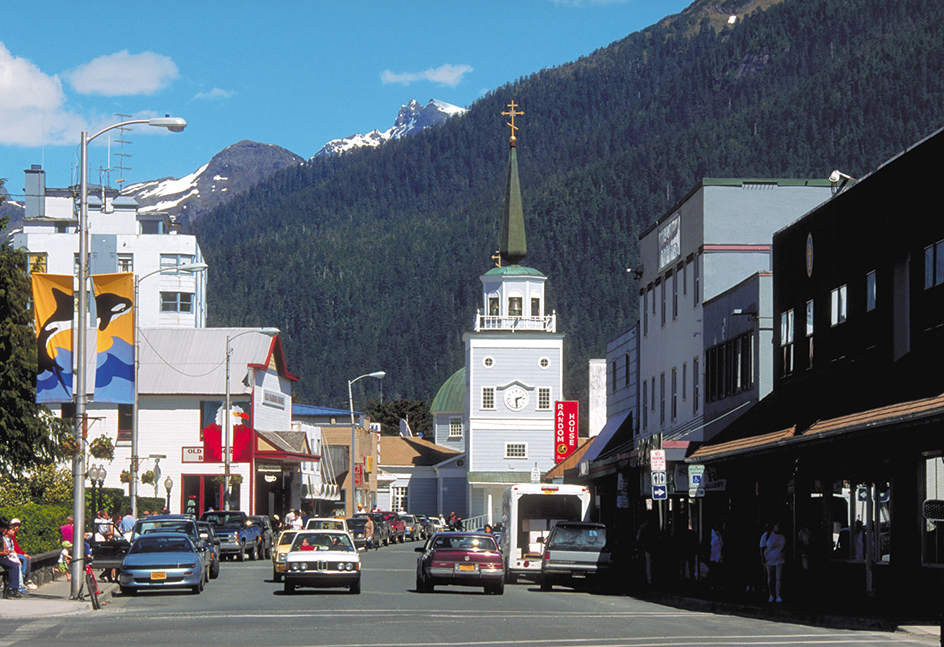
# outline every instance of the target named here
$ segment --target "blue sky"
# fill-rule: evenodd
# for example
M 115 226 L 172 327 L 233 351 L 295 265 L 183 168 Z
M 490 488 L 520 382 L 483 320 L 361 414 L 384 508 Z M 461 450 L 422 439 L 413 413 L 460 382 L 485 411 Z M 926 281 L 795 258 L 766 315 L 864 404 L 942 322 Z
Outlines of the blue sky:
M 278 145 L 308 158 L 330 139 L 391 127 L 401 105 L 414 98 L 425 105 L 431 97 L 466 108 L 484 93 L 536 71 L 577 59 L 684 9 L 692 0 L 562 0 L 366 1 L 348 0 L 247 2 L 198 0 L 169 2 L 36 0 L 4 3 L 0 28 L 0 173 L 15 200 L 22 193 L 23 169 L 40 162 L 47 171 L 47 187 L 67 187 L 77 175 L 79 134 L 83 130 L 93 133 L 120 120 L 116 112 L 142 118 L 167 114 L 186 118 L 189 127 L 181 134 L 141 125 L 129 132 L 125 178 L 132 182 L 191 173 L 228 145 L 244 139 Z M 108 167 L 107 134 L 90 146 L 90 182 L 99 182 L 99 167 Z

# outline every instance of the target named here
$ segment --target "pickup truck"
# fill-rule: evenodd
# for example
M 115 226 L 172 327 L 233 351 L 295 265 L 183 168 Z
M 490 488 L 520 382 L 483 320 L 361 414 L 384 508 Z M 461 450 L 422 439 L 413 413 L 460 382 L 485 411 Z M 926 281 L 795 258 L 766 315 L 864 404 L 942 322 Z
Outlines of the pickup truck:
M 252 560 L 259 558 L 263 553 L 261 530 L 259 525 L 251 520 L 245 512 L 239 511 L 226 510 L 226 511 L 207 511 L 200 517 L 200 521 L 209 522 L 214 528 L 214 532 L 220 540 L 220 557 L 235 556 L 240 561 L 245 561 L 247 556 Z
M 406 523 L 396 512 L 388 511 L 381 511 L 380 513 L 389 525 L 390 529 L 390 538 L 393 543 L 404 543 L 406 534 Z

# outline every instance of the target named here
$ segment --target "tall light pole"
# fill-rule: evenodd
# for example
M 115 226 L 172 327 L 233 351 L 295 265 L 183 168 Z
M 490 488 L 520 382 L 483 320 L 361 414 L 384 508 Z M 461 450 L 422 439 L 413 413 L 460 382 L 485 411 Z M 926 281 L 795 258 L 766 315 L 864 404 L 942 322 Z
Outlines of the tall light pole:
M 129 491 L 133 516 L 137 518 L 138 514 L 137 497 L 137 480 L 139 463 L 138 456 L 139 433 L 138 429 L 139 389 L 138 380 L 139 376 L 140 354 L 139 331 L 140 324 L 139 285 L 141 281 L 153 275 L 167 271 L 173 271 L 189 273 L 197 273 L 206 271 L 208 267 L 205 263 L 200 262 L 159 268 L 140 277 L 135 274 L 134 287 L 134 319 L 133 323 L 134 347 L 134 397 L 132 413 L 131 462 L 131 477 Z
M 350 412 L 352 431 L 352 439 L 350 452 L 351 456 L 349 480 L 351 488 L 351 504 L 350 517 L 356 513 L 356 487 L 354 477 L 356 460 L 355 459 L 356 431 L 353 402 L 352 385 L 360 379 L 368 377 L 378 379 L 383 379 L 386 374 L 384 371 L 379 371 L 368 374 L 365 374 L 348 381 L 349 399 Z
M 225 437 L 224 460 L 224 479 L 223 483 L 224 503 L 224 510 L 230 510 L 229 490 L 231 466 L 230 446 L 231 442 L 231 414 L 230 379 L 231 350 L 230 345 L 232 340 L 245 334 L 258 333 L 274 338 L 280 332 L 278 328 L 265 327 L 241 332 L 226 338 L 225 387 Z
M 111 125 L 88 137 L 86 131 L 82 131 L 80 137 L 80 191 L 78 295 L 77 330 L 74 391 L 75 411 L 74 436 L 80 450 L 73 458 L 74 505 L 73 509 L 74 525 L 77 533 L 74 539 L 70 597 L 75 600 L 79 597 L 83 578 L 84 566 L 81 559 L 84 555 L 85 497 L 84 482 L 84 436 L 87 398 L 86 385 L 87 381 L 86 350 L 87 324 L 88 236 L 87 227 L 88 205 L 87 151 L 89 142 L 111 130 L 134 124 L 146 124 L 157 127 L 164 127 L 174 132 L 180 132 L 188 125 L 184 119 L 166 116 L 161 118 L 130 120 Z

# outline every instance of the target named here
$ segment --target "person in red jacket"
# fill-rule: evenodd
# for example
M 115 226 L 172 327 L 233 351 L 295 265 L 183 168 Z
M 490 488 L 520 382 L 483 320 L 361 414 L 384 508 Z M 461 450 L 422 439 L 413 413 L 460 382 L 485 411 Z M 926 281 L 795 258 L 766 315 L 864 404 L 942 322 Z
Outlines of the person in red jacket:
M 31 557 L 22 550 L 18 544 L 16 536 L 21 524 L 21 519 L 15 518 L 10 521 L 10 529 L 8 534 L 12 539 L 15 552 L 18 556 L 22 565 L 21 574 L 21 581 L 28 590 L 36 590 L 38 587 L 31 581 Z

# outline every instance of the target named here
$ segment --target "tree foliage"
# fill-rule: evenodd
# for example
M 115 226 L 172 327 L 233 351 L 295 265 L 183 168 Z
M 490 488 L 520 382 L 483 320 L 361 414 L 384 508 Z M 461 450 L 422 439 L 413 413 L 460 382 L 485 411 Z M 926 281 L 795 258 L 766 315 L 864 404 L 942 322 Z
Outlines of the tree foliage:
M 710 19 L 718 2 L 696 2 L 686 12 L 566 65 L 541 71 L 487 93 L 462 116 L 409 139 L 331 159 L 319 158 L 284 170 L 197 222 L 196 230 L 209 263 L 210 293 L 226 297 L 213 299 L 208 317 L 213 325 L 280 326 L 291 369 L 300 374 L 296 396 L 299 402 L 327 403 L 345 401 L 344 376 L 386 369 L 385 390 L 396 398 L 431 400 L 444 381 L 464 363 L 462 335 L 471 329 L 476 309 L 483 307 L 479 277 L 490 268 L 498 245 L 508 147 L 502 112 L 513 98 L 525 112 L 517 138 L 529 253 L 524 263 L 547 274 L 548 309 L 556 310 L 565 340 L 564 396 L 587 404 L 588 359 L 605 355 L 606 342 L 637 320 L 637 288 L 624 270 L 638 265 L 638 236 L 705 177 L 825 177 L 836 167 L 857 178 L 944 124 L 944 4 L 936 0 L 785 0 L 729 24 Z
M 405 399 L 398 399 L 385 401 L 373 400 L 369 402 L 366 411 L 372 422 L 380 422 L 382 434 L 394 436 L 399 435 L 399 425 L 401 419 L 408 422 L 414 435 L 421 435 L 427 439 L 433 439 L 433 426 L 428 402 Z
M 50 463 L 58 457 L 57 440 L 63 430 L 60 419 L 53 417 L 47 406 L 35 404 L 35 393 L 37 362 L 36 341 L 30 303 L 31 288 L 28 270 L 28 256 L 26 252 L 13 249 L 7 240 L 0 243 L 0 356 L 3 360 L 0 364 L 0 473 L 19 475 L 25 470 Z M 6 219 L 0 219 L 0 230 L 6 225 Z

